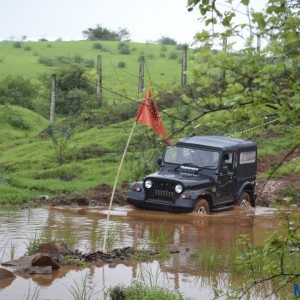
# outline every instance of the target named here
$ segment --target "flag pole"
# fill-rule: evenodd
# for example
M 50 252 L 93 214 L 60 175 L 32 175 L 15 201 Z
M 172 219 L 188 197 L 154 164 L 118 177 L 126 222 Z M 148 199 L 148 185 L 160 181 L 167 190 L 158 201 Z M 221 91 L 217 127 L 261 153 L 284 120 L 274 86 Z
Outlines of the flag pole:
M 108 212 L 106 220 L 105 230 L 103 244 L 103 252 L 107 251 L 106 250 L 106 244 L 108 232 L 108 226 L 110 215 L 111 210 L 114 197 L 117 184 L 120 173 L 129 145 L 130 141 L 132 137 L 133 133 L 136 123 L 136 121 L 135 120 L 132 127 L 122 156 L 121 161 L 119 165 L 113 188 L 111 198 L 110 200 Z

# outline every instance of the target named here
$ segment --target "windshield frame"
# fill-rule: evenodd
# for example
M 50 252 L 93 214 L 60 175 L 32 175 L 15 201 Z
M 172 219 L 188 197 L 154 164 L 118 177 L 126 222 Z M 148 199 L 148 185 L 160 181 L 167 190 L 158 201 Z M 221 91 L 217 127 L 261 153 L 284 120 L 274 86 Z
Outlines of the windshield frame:
M 219 150 L 214 148 L 199 147 L 190 145 L 177 145 L 173 146 L 169 146 L 164 149 L 163 157 L 162 160 L 164 164 L 171 165 L 180 166 L 186 163 L 179 164 L 181 163 L 176 163 L 165 161 L 165 156 L 166 152 L 169 147 L 184 148 L 199 150 L 200 150 L 208 152 L 217 152 L 219 155 L 218 161 L 215 168 L 205 168 L 205 166 L 200 166 L 198 165 L 199 170 L 204 169 L 211 170 L 215 171 L 219 169 L 222 155 L 222 151 Z

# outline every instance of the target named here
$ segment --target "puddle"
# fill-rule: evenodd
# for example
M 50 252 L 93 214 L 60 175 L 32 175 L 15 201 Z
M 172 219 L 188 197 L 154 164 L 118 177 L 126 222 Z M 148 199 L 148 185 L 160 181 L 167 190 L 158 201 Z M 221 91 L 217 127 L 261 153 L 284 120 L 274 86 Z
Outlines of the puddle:
M 234 210 L 209 216 L 200 216 L 194 213 L 188 214 L 175 214 L 159 212 L 137 210 L 130 207 L 122 207 L 113 209 L 108 229 L 115 235 L 115 248 L 130 245 L 140 249 L 148 247 L 151 235 L 162 223 L 171 236 L 171 247 L 178 249 L 182 252 L 175 254 L 165 261 L 154 261 L 146 263 L 133 262 L 119 265 L 112 269 L 107 265 L 96 267 L 75 268 L 63 267 L 51 275 L 35 275 L 28 278 L 18 276 L 12 281 L 0 285 L 0 299 L 22 299 L 39 288 L 40 299 L 72 299 L 70 289 L 75 286 L 75 282 L 80 283 L 86 275 L 88 286 L 93 287 L 95 295 L 91 299 L 104 299 L 104 290 L 118 284 L 130 285 L 134 281 L 141 281 L 152 285 L 156 284 L 180 291 L 183 295 L 192 299 L 214 299 L 218 297 L 216 290 L 221 288 L 226 290 L 233 282 L 242 284 L 244 279 L 225 272 L 209 273 L 199 270 L 189 256 L 185 254 L 187 250 L 200 249 L 208 245 L 213 245 L 225 251 L 235 243 L 236 237 L 246 233 L 254 244 L 261 243 L 268 233 L 277 228 L 278 222 L 278 217 L 273 209 L 265 208 L 257 208 L 253 211 Z M 76 248 L 86 252 L 99 250 L 101 239 L 104 233 L 107 210 L 96 208 L 89 209 L 83 208 L 54 207 L 49 209 L 41 208 L 0 212 L 0 258 L 2 262 L 20 257 L 26 253 L 26 244 L 29 238 L 35 235 L 41 235 L 51 237 L 66 237 L 76 244 Z M 260 299 L 260 291 L 256 291 L 255 297 Z

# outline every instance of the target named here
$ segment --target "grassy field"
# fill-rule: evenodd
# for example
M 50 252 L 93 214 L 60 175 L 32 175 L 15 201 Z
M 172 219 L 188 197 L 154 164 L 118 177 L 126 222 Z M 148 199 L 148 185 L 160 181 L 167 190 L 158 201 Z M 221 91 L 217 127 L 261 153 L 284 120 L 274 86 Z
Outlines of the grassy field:
M 36 196 L 44 194 L 55 195 L 66 192 L 73 193 L 81 193 L 102 183 L 112 185 L 115 177 L 117 167 L 121 157 L 133 121 L 132 119 L 103 127 L 95 126 L 91 128 L 78 130 L 71 140 L 65 154 L 65 163 L 61 166 L 57 163 L 53 146 L 50 139 L 40 134 L 48 125 L 48 121 L 39 115 L 27 109 L 15 106 L 2 106 L 0 108 L 1 115 L 0 122 L 0 204 L 20 204 L 26 202 Z M 275 126 L 269 130 L 269 134 L 276 132 L 276 136 L 268 139 L 264 138 L 262 132 L 254 132 L 250 135 L 242 137 L 255 139 L 259 144 L 259 154 L 264 155 L 268 154 L 275 155 L 286 152 L 295 142 L 299 136 L 299 131 L 294 128 L 286 128 Z M 132 181 L 135 176 L 133 168 L 136 167 L 140 179 L 144 175 L 137 165 L 131 164 L 127 160 L 121 174 L 120 184 L 124 181 Z M 146 140 L 145 135 L 151 131 L 137 124 L 129 155 L 133 155 L 136 150 L 134 145 L 141 144 L 140 140 Z M 283 170 L 282 175 L 291 172 L 300 173 L 299 167 L 292 160 Z M 154 154 L 147 151 L 147 156 L 157 159 L 162 151 L 159 146 Z M 207 127 L 198 133 L 206 134 Z M 136 163 L 141 162 L 142 158 L 138 157 Z M 167 128 L 170 124 L 166 119 Z M 205 118 L 201 121 L 206 123 Z
M 144 54 L 146 63 L 145 72 L 145 86 L 153 85 L 157 85 L 163 88 L 180 82 L 181 66 L 181 51 L 175 46 L 165 46 L 154 44 L 132 43 L 128 43 L 130 54 L 120 54 L 117 47 L 119 42 L 113 41 L 56 41 L 54 42 L 21 42 L 20 48 L 17 48 L 13 42 L 0 42 L 0 80 L 9 75 L 20 75 L 31 80 L 36 81 L 39 75 L 44 72 L 53 72 L 57 66 L 48 66 L 39 62 L 41 59 L 50 60 L 59 57 L 69 58 L 80 57 L 87 61 L 92 60 L 95 65 L 89 68 L 89 72 L 92 79 L 96 76 L 96 61 L 97 55 L 102 55 L 103 73 L 103 86 L 126 94 L 132 97 L 136 97 L 138 84 L 139 57 Z M 104 91 L 104 96 L 111 100 L 112 95 Z M 125 62 L 125 68 L 118 67 L 119 62 Z M 100 44 L 103 49 L 94 49 L 96 43 Z

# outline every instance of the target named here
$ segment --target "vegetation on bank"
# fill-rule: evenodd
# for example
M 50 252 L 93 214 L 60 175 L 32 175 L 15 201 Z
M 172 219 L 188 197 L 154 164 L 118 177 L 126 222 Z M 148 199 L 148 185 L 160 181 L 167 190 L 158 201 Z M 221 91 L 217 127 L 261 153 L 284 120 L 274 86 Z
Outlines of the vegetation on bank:
M 133 300 L 137 299 L 146 300 L 156 299 L 157 300 L 184 300 L 183 296 L 179 293 L 175 291 L 168 290 L 167 288 L 158 286 L 148 286 L 144 284 L 140 283 L 135 283 L 129 286 L 121 285 L 110 288 L 107 294 L 111 300 Z

